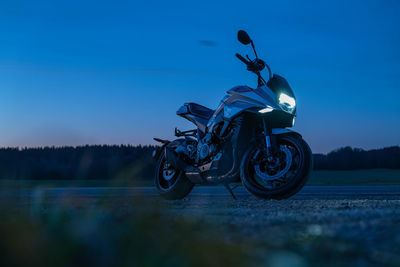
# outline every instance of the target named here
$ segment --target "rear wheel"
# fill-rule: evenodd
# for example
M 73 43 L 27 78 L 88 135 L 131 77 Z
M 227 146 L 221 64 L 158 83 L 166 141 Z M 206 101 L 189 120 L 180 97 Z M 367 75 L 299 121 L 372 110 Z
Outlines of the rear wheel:
M 155 174 L 155 185 L 160 195 L 166 199 L 172 200 L 181 199 L 190 193 L 194 185 L 185 175 L 183 171 L 177 170 L 169 164 L 165 156 L 165 153 L 162 153 L 158 161 L 157 162 Z
M 282 199 L 287 198 L 295 194 L 303 187 L 307 180 L 312 167 L 312 154 L 310 149 L 306 142 L 299 136 L 295 135 L 283 135 L 278 137 L 279 151 L 272 156 L 267 156 L 264 149 L 259 145 L 255 144 L 248 149 L 243 158 L 241 166 L 241 176 L 243 184 L 249 192 L 261 198 L 274 199 Z

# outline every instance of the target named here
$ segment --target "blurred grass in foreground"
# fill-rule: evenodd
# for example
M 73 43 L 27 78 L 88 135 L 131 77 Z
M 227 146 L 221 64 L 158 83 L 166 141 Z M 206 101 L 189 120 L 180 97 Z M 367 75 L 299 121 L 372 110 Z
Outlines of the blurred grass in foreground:
M 262 229 L 255 228 L 250 224 L 221 223 L 211 220 L 205 220 L 201 217 L 184 215 L 176 207 L 185 208 L 185 201 L 163 201 L 156 198 L 135 197 L 125 196 L 97 198 L 73 196 L 64 196 L 56 199 L 46 195 L 45 191 L 38 188 L 33 190 L 33 196 L 0 197 L 0 266 L 288 266 L 292 267 L 307 266 L 369 265 L 379 263 L 375 258 L 369 255 L 365 247 L 357 241 L 322 235 L 320 225 L 289 221 L 277 224 L 271 224 Z M 392 261 L 384 259 L 383 263 L 391 265 Z M 175 208 L 175 212 L 171 212 L 171 205 Z M 262 231 L 262 237 L 256 234 Z
M 171 216 L 162 213 L 158 205 L 143 202 L 137 198 L 122 197 L 116 201 L 110 200 L 92 200 L 76 197 L 66 197 L 54 203 L 39 194 L 31 201 L 12 200 L 2 201 L 0 205 L 0 247 L 1 253 L 0 266 L 217 266 L 244 265 L 244 262 L 250 262 L 243 245 L 230 243 L 214 232 L 203 223 L 195 222 L 181 216 Z M 138 208 L 132 209 L 132 205 Z
M 369 265 L 371 260 L 362 244 L 355 241 L 321 235 L 321 227 L 317 224 L 307 224 L 290 221 L 276 225 L 271 225 L 262 230 L 263 238 L 254 237 L 259 229 L 253 229 L 251 225 L 239 225 L 206 221 L 197 216 L 185 216 L 169 211 L 170 205 L 184 205 L 184 201 L 171 202 L 124 196 L 103 199 L 73 196 L 67 196 L 55 199 L 48 196 L 39 187 L 31 197 L 0 198 L 0 266 L 291 266 L 333 266 L 354 264 Z

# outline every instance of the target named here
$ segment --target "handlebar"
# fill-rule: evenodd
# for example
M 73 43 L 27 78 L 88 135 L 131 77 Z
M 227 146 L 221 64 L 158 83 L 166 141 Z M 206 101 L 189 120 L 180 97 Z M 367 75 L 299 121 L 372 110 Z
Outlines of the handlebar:
M 240 60 L 247 65 L 247 70 L 251 71 L 255 73 L 259 72 L 265 68 L 266 64 L 263 60 L 257 58 L 254 60 L 248 60 L 242 56 L 240 54 L 236 53 L 236 57 Z
M 247 65 L 251 64 L 250 63 L 249 61 L 244 58 L 244 57 L 237 53 L 236 52 L 236 57 L 240 60 Z
M 248 60 L 239 54 L 237 53 L 235 54 L 237 58 L 247 65 L 247 70 L 252 72 L 256 74 L 263 82 L 264 80 L 264 84 L 266 84 L 265 80 L 261 77 L 260 71 L 261 71 L 266 67 L 267 67 L 269 74 L 269 81 L 272 77 L 272 75 L 270 67 L 262 60 L 257 58 L 253 60 Z

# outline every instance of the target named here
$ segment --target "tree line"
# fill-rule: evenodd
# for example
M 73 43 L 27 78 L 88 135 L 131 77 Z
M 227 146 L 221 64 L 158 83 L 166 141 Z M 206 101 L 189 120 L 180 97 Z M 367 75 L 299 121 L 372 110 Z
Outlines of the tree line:
M 151 156 L 155 146 L 107 145 L 86 145 L 88 146 L 68 147 L 19 148 L 0 148 L 0 179 L 37 179 L 41 180 L 64 179 L 109 179 L 121 177 L 136 179 L 152 179 L 155 166 Z M 345 170 L 364 169 L 383 168 L 400 169 L 400 146 L 394 146 L 385 148 L 366 151 L 358 148 L 345 147 L 333 151 L 327 154 L 314 154 L 314 170 Z
M 325 170 L 344 170 L 367 169 L 381 168 L 400 169 L 400 146 L 393 146 L 380 149 L 375 149 L 367 151 L 359 148 L 344 147 L 331 152 L 326 155 L 322 154 L 313 154 L 314 162 L 314 169 Z
M 151 146 L 111 145 L 86 145 L 88 146 L 68 147 L 59 147 L 25 148 L 21 149 L 15 148 L 4 148 L 0 149 L 0 179 L 39 179 L 43 180 L 60 179 L 110 179 L 122 176 L 135 178 L 139 177 L 143 179 L 150 177 L 154 167 L 152 160 L 152 152 L 155 148 Z

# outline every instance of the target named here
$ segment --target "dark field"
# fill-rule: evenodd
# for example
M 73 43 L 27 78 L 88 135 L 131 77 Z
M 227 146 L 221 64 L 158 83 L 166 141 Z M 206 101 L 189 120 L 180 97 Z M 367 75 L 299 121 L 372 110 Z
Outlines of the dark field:
M 319 170 L 313 171 L 308 181 L 307 185 L 400 185 L 400 170 L 394 169 L 372 169 L 370 170 L 352 170 L 348 171 L 328 170 Z M 11 187 L 34 187 L 38 186 L 53 187 L 78 186 L 85 187 L 89 187 L 138 186 L 152 186 L 153 182 L 151 177 L 144 179 L 126 179 L 122 178 L 107 180 L 27 180 L 0 180 L 0 186 L 4 188 Z
M 323 170 L 313 171 L 308 181 L 307 185 L 400 185 L 400 170 L 394 169 L 366 169 L 362 170 Z

